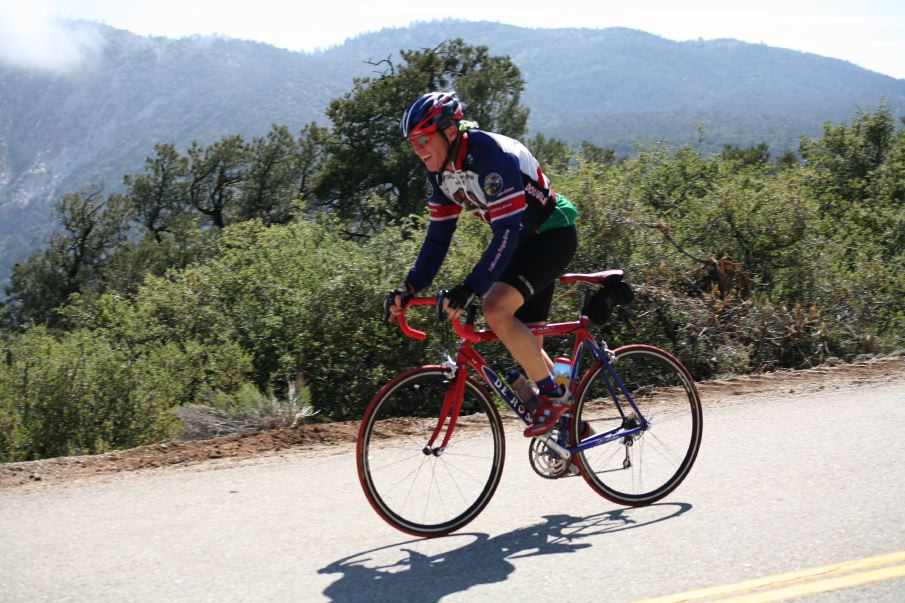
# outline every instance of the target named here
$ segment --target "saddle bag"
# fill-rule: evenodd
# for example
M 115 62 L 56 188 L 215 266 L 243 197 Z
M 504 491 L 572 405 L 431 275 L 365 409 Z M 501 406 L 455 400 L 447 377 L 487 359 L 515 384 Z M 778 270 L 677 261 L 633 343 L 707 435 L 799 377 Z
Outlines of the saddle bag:
M 607 322 L 611 315 L 614 308 L 618 306 L 630 303 L 634 298 L 634 293 L 632 288 L 628 283 L 624 282 L 621 274 L 615 274 L 606 277 L 596 291 L 590 292 L 586 296 L 582 313 L 588 317 L 592 323 L 603 324 Z

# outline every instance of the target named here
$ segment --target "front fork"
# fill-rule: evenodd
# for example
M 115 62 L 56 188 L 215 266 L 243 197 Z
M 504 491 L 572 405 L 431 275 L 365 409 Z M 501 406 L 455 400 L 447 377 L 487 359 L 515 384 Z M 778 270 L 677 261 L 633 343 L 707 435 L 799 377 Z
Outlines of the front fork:
M 450 387 L 447 387 L 437 423 L 427 443 L 421 451 L 426 455 L 440 456 L 448 444 L 457 423 L 461 408 L 467 376 L 467 366 L 463 364 L 457 366 L 448 356 L 445 366 L 448 371 L 454 371 L 453 380 Z M 446 427 L 442 441 L 439 446 L 434 446 L 445 425 Z

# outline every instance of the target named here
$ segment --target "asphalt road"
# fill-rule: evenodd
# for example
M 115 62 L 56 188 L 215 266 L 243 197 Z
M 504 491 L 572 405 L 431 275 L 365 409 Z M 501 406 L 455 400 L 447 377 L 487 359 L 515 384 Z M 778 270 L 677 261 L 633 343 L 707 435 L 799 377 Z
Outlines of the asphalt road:
M 351 449 L 332 454 L 300 454 L 208 468 L 138 472 L 105 479 L 0 491 L 0 601 L 485 601 L 490 600 L 627 601 L 711 588 L 683 598 L 696 601 L 750 596 L 748 600 L 780 600 L 804 593 L 809 601 L 904 601 L 905 586 L 905 382 L 807 394 L 776 393 L 705 402 L 704 438 L 700 455 L 688 479 L 667 499 L 647 508 L 626 509 L 595 495 L 579 477 L 548 481 L 534 475 L 527 463 L 527 443 L 515 429 L 509 434 L 506 467 L 500 487 L 485 512 L 461 533 L 429 541 L 411 539 L 382 523 L 361 494 Z

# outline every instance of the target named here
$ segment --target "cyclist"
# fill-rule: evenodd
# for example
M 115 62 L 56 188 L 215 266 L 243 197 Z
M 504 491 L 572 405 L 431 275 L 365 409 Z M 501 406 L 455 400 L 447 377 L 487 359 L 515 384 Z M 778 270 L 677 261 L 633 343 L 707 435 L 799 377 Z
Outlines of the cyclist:
M 423 245 L 404 283 L 388 294 L 383 306 L 393 318 L 414 294 L 430 285 L 446 257 L 461 211 L 469 211 L 490 225 L 493 238 L 470 274 L 442 297 L 442 308 L 454 320 L 480 295 L 484 297 L 482 307 L 485 320 L 540 390 L 533 423 L 524 430 L 526 438 L 542 434 L 554 426 L 570 402 L 568 388 L 561 388 L 554 380 L 551 360 L 542 347 L 542 337 L 534 337 L 528 326 L 545 325 L 552 302 L 555 282 L 573 257 L 577 247 L 576 219 L 579 212 L 569 200 L 553 191 L 538 162 L 522 143 L 506 136 L 480 130 L 476 123 L 465 120 L 462 106 L 454 91 L 424 93 L 407 107 L 400 122 L 402 132 L 427 170 L 429 222 Z

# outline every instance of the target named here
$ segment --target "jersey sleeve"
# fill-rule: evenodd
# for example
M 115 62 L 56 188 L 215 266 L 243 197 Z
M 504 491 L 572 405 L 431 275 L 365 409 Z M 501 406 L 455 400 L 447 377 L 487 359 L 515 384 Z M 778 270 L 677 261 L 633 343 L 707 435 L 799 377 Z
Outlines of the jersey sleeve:
M 416 291 L 422 290 L 430 285 L 436 276 L 446 256 L 456 228 L 461 210 L 460 206 L 444 197 L 435 183 L 428 177 L 428 184 L 431 188 L 428 204 L 430 214 L 426 235 L 414 264 L 406 278 L 406 282 Z
M 484 294 L 499 277 L 509 262 L 518 246 L 521 232 L 523 214 L 526 208 L 526 201 L 524 184 L 518 158 L 505 151 L 495 144 L 481 146 L 476 152 L 476 164 L 480 165 L 479 183 L 485 196 L 488 217 L 493 233 L 491 241 L 479 260 L 465 281 L 477 293 Z
M 498 278 L 505 268 L 515 251 L 518 245 L 520 226 L 517 220 L 515 223 L 505 222 L 499 222 L 493 225 L 493 235 L 492 240 L 471 272 L 465 279 L 465 283 L 471 287 L 477 293 L 483 295 Z

